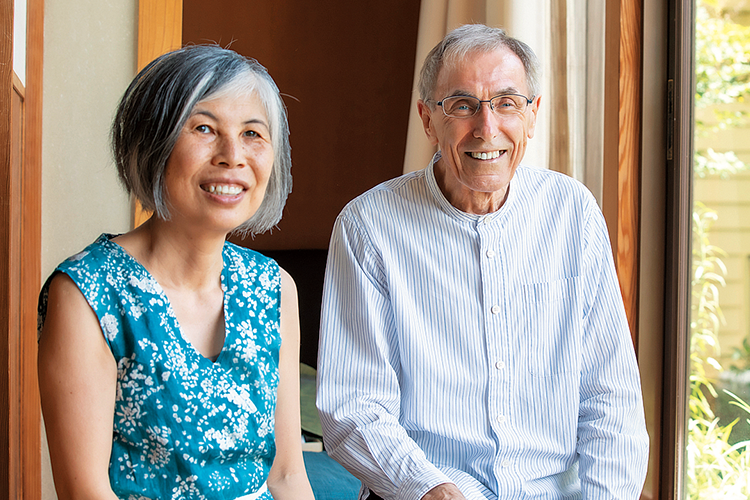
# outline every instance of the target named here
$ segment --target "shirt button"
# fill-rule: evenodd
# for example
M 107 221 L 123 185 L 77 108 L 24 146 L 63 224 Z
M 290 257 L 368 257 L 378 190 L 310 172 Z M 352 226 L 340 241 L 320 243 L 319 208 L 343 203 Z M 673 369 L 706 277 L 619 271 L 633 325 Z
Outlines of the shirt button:
M 501 311 L 501 307 L 499 305 L 495 305 L 491 307 L 491 313 L 493 314 L 497 314 Z
M 497 421 L 500 423 L 505 423 L 507 419 L 506 416 L 502 415 L 500 415 L 497 417 Z
M 490 259 L 494 258 L 496 254 L 494 250 L 490 249 L 489 248 L 486 252 L 486 257 Z
M 496 369 L 500 370 L 505 368 L 505 363 L 502 361 L 497 361 L 495 364 Z
M 510 466 L 511 465 L 510 461 L 506 460 L 503 460 L 501 464 L 503 468 L 506 468 Z

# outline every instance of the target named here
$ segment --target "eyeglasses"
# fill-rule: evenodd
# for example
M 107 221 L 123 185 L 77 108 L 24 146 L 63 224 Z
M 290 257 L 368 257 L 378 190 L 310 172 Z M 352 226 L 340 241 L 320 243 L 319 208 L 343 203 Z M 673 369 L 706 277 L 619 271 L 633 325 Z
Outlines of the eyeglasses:
M 507 115 L 524 112 L 527 106 L 533 102 L 534 96 L 531 98 L 518 94 L 502 94 L 494 97 L 488 100 L 481 100 L 475 97 L 462 95 L 446 97 L 441 101 L 435 103 L 440 106 L 447 117 L 461 118 L 465 118 L 473 116 L 480 110 L 481 104 L 485 102 L 489 103 L 491 110 L 501 115 Z

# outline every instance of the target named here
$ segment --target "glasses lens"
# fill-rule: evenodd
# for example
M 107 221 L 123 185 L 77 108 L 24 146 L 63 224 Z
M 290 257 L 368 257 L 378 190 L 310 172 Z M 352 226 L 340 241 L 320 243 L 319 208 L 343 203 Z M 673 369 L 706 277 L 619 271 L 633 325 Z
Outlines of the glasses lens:
M 499 113 L 503 113 L 523 111 L 527 102 L 526 99 L 519 95 L 501 95 L 492 99 L 492 105 L 495 111 Z
M 449 116 L 454 117 L 466 117 L 474 115 L 477 110 L 480 103 L 478 99 L 467 96 L 446 97 L 442 102 L 443 111 Z

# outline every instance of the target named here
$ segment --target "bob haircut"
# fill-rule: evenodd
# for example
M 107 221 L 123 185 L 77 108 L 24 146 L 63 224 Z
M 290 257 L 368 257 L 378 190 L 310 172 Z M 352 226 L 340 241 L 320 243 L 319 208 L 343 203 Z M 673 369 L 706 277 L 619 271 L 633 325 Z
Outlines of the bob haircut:
M 421 69 L 418 86 L 421 100 L 427 102 L 433 99 L 433 93 L 437 84 L 438 74 L 444 65 L 462 58 L 471 52 L 477 51 L 485 53 L 494 51 L 504 47 L 510 50 L 518 56 L 524 66 L 527 84 L 533 97 L 540 94 L 540 64 L 532 49 L 525 43 L 507 35 L 503 29 L 490 27 L 482 24 L 468 24 L 459 27 L 447 34 L 428 54 Z
M 277 87 L 265 68 L 255 60 L 215 45 L 191 45 L 160 56 L 143 69 L 134 79 L 125 92 L 118 106 L 111 130 L 111 144 L 120 179 L 127 191 L 138 199 L 144 208 L 155 212 L 158 217 L 168 221 L 170 215 L 164 181 L 166 165 L 185 123 L 198 102 L 221 96 L 254 92 L 263 104 L 269 123 L 274 160 L 265 196 L 256 213 L 233 231 L 242 234 L 259 234 L 271 229 L 279 222 L 288 195 L 291 191 L 291 152 L 286 110 Z

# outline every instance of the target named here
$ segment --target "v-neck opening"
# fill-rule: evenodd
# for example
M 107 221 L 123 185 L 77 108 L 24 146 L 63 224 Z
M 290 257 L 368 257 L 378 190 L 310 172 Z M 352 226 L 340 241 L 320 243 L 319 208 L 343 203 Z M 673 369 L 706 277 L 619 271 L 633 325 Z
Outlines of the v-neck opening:
M 222 346 L 215 360 L 214 360 L 200 352 L 190 340 L 184 336 L 181 324 L 174 309 L 170 300 L 162 286 L 151 272 L 122 246 L 112 240 L 119 235 L 103 234 L 107 243 L 114 246 L 116 251 L 120 252 L 128 259 L 135 263 L 144 275 L 155 283 L 158 287 L 158 292 L 163 301 L 167 310 L 171 312 L 175 320 L 175 332 L 182 342 L 188 345 L 197 356 L 214 366 L 224 357 L 227 349 L 230 329 L 227 326 L 227 308 L 228 298 L 227 296 L 228 288 L 225 283 L 227 270 L 225 254 L 225 247 L 222 247 L 222 269 L 220 275 L 220 285 L 222 292 L 222 318 L 224 329 L 224 338 Z

